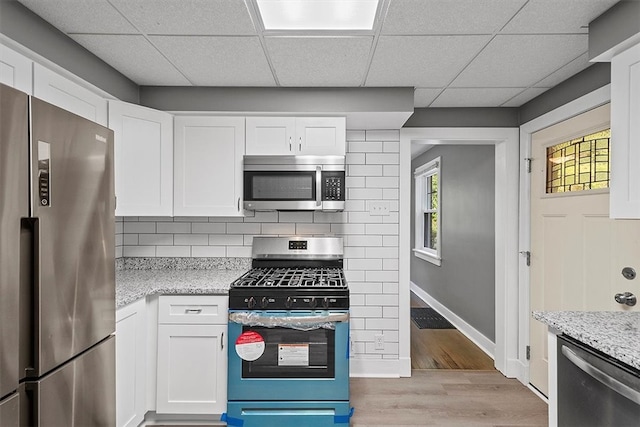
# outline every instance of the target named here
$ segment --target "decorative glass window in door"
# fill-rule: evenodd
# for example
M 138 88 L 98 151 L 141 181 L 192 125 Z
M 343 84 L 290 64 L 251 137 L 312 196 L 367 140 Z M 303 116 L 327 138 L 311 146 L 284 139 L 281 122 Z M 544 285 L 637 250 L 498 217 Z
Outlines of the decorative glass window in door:
M 546 193 L 560 193 L 609 188 L 610 175 L 610 128 L 551 146 L 546 149 L 547 159 Z

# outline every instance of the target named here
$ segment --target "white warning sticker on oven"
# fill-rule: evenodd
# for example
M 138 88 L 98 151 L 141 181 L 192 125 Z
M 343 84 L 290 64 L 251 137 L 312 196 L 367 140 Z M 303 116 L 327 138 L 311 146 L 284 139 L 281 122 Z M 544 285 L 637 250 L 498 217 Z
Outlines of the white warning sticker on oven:
M 278 349 L 278 366 L 309 366 L 309 344 L 279 344 Z
M 246 361 L 255 361 L 263 355 L 265 348 L 264 338 L 258 333 L 254 331 L 245 331 L 236 339 L 235 346 L 236 352 L 240 358 Z

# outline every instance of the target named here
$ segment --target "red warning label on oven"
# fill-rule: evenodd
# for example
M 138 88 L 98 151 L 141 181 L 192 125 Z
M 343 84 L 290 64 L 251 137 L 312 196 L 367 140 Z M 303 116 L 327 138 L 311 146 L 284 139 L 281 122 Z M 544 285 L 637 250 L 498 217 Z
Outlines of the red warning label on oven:
M 246 331 L 237 338 L 235 345 L 236 352 L 241 359 L 248 361 L 255 361 L 263 355 L 265 348 L 265 343 L 263 337 L 258 333 L 254 331 Z

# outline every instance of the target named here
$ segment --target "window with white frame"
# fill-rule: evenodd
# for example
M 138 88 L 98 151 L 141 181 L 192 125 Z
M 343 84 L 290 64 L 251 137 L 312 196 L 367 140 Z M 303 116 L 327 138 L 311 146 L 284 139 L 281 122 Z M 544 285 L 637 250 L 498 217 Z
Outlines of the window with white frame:
M 437 265 L 441 265 L 441 241 L 440 186 L 441 157 L 435 159 L 419 167 L 414 171 L 415 187 L 415 204 L 416 208 L 415 217 L 415 246 L 413 250 L 415 256 Z

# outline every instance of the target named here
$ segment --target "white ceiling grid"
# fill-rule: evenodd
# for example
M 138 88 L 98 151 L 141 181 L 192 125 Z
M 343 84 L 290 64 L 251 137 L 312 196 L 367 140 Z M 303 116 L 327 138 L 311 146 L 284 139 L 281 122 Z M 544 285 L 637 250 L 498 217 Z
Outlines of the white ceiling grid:
M 403 86 L 415 87 L 415 107 L 517 107 L 590 65 L 587 58 L 588 23 L 619 0 L 380 0 L 378 19 L 373 31 L 290 33 L 264 31 L 254 0 L 18 0 L 23 4 L 139 85 L 189 86 L 378 87 Z

